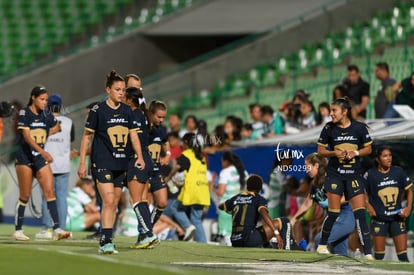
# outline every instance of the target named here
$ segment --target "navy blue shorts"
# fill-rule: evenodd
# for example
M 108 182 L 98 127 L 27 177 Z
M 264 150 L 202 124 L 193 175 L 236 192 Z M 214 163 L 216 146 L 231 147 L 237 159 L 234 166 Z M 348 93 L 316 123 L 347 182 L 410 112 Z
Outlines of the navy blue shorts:
M 17 151 L 16 156 L 15 165 L 25 165 L 31 168 L 33 172 L 33 174 L 35 174 L 42 168 L 47 165 L 48 165 L 48 163 L 40 154 L 35 156 L 31 155 L 29 155 L 29 156 L 21 151 Z
M 260 227 L 252 230 L 248 236 L 246 238 L 238 240 L 232 240 L 232 246 L 235 247 L 263 247 L 265 241 L 264 233 L 262 227 Z
M 143 151 L 143 159 L 145 163 L 145 168 L 142 170 L 136 167 L 135 164 L 136 160 L 135 158 L 130 160 L 128 166 L 127 177 L 127 181 L 129 182 L 133 180 L 136 180 L 141 183 L 147 183 L 151 176 L 153 168 L 153 162 L 151 157 L 148 151 Z
M 153 193 L 163 188 L 166 188 L 167 186 L 162 176 L 159 171 L 152 171 L 152 173 L 150 179 L 150 186 L 149 190 L 152 194 Z
M 123 182 L 126 176 L 126 172 L 122 170 L 120 171 L 115 171 L 107 169 L 92 168 L 91 171 L 92 176 L 95 182 L 98 183 L 98 182 L 103 184 L 108 183 L 113 183 L 114 187 L 121 188 L 123 187 Z
M 324 184 L 324 188 L 326 192 L 336 194 L 340 196 L 344 195 L 346 200 L 348 201 L 357 195 L 364 194 L 365 192 L 365 179 L 359 175 L 355 175 L 354 179 L 350 179 L 343 177 L 338 176 L 326 176 Z
M 376 220 L 374 216 L 371 221 L 370 231 L 373 236 L 387 236 L 391 237 L 391 238 L 402 234 L 406 234 L 407 232 L 405 220 L 394 221 L 390 221 L 384 222 Z

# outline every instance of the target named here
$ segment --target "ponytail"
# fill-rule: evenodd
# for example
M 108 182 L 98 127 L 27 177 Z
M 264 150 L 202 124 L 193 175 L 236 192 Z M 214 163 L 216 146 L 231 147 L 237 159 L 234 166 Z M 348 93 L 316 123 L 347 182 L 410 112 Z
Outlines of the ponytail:
M 205 161 L 202 152 L 202 148 L 197 138 L 197 135 L 193 133 L 187 133 L 183 136 L 182 141 L 190 148 L 188 149 L 192 149 L 197 159 L 203 164 L 205 164 Z
M 227 151 L 223 153 L 222 158 L 222 159 L 227 161 L 233 165 L 235 165 L 234 166 L 238 172 L 239 176 L 240 189 L 243 190 L 245 186 L 245 169 L 242 161 L 240 157 L 232 152 L 231 151 Z

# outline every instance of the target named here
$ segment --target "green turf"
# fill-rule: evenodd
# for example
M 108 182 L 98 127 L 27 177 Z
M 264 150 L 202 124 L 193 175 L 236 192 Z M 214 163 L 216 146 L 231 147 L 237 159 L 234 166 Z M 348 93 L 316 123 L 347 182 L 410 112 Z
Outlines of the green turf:
M 28 242 L 17 242 L 12 239 L 13 225 L 0 225 L 0 274 L 53 274 L 66 275 L 97 274 L 102 275 L 109 274 L 113 275 L 128 274 L 135 271 L 141 274 L 237 274 L 237 263 L 272 263 L 279 262 L 302 263 L 313 263 L 322 262 L 333 266 L 342 265 L 372 267 L 390 270 L 410 271 L 414 273 L 414 265 L 395 262 L 380 261 L 368 262 L 347 257 L 319 255 L 315 253 L 294 251 L 282 251 L 270 249 L 251 249 L 173 241 L 164 241 L 153 249 L 139 250 L 129 248 L 136 238 L 128 237 L 116 237 L 114 241 L 119 251 L 119 255 L 97 255 L 98 244 L 96 240 L 86 240 L 85 236 L 89 233 L 74 233 L 72 239 L 57 241 L 34 241 L 34 234 L 40 230 L 34 227 L 24 227 L 25 233 L 33 239 Z M 218 263 L 207 267 L 201 267 L 196 263 L 207 263 Z M 219 263 L 235 263 L 235 266 L 231 266 Z M 246 271 L 250 271 L 248 266 L 242 268 Z M 250 273 L 255 273 L 252 269 Z

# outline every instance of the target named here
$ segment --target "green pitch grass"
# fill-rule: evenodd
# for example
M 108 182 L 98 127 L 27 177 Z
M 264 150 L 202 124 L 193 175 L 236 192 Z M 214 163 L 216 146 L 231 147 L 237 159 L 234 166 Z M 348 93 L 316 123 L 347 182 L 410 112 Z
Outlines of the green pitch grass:
M 34 240 L 35 233 L 39 232 L 40 228 L 24 226 L 24 233 L 33 239 L 28 242 L 16 242 L 11 237 L 14 230 L 14 225 L 7 225 L 0 225 L 0 274 L 4 275 L 15 274 L 50 274 L 69 275 L 97 274 L 102 275 L 109 274 L 114 275 L 133 274 L 235 274 L 242 269 L 246 272 L 251 274 L 255 273 L 254 264 L 261 263 L 275 264 L 279 263 L 306 264 L 309 268 L 319 263 L 327 264 L 333 268 L 339 265 L 357 266 L 390 270 L 414 272 L 414 264 L 409 264 L 381 261 L 370 262 L 339 256 L 327 256 L 309 252 L 285 251 L 270 249 L 258 249 L 236 248 L 207 244 L 202 244 L 174 241 L 163 241 L 153 249 L 139 250 L 129 248 L 136 240 L 131 237 L 116 237 L 114 241 L 119 251 L 119 255 L 97 255 L 98 242 L 94 240 L 86 240 L 85 236 L 90 233 L 74 233 L 72 239 L 56 241 L 46 241 Z M 242 264 L 251 262 L 252 266 Z

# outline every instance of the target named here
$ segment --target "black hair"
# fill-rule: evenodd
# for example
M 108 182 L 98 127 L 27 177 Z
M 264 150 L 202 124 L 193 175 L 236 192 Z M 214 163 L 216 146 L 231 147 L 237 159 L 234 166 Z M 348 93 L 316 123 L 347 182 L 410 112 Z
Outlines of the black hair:
M 244 123 L 242 127 L 243 128 L 249 131 L 252 131 L 253 129 L 253 127 L 251 123 Z
M 186 115 L 185 121 L 185 125 L 187 125 L 188 120 L 192 119 L 193 120 L 196 127 L 198 127 L 198 121 L 195 115 L 188 115 L 187 117 Z
M 131 87 L 127 87 L 129 88 L 126 88 L 126 98 L 131 100 L 135 106 L 136 107 L 140 109 L 145 115 L 147 115 L 147 111 L 145 99 L 142 92 L 142 88 Z
M 337 99 L 335 92 L 337 90 L 341 91 L 340 92 L 340 94 L 338 98 L 342 98 L 343 97 L 348 96 L 348 91 L 347 87 L 341 84 L 340 84 L 336 86 L 335 86 L 332 92 L 333 94 L 332 93 L 332 98 L 333 100 Z
M 359 69 L 357 65 L 352 64 L 347 66 L 347 69 L 348 73 L 350 71 L 357 71 L 355 72 L 359 73 Z
M 260 109 L 261 105 L 257 103 L 251 103 L 253 104 L 249 104 L 248 108 L 249 106 L 249 109 L 250 113 L 254 108 L 259 107 Z
M 180 139 L 179 132 L 177 131 L 172 131 L 167 133 L 167 137 L 174 137 Z
M 389 67 L 388 63 L 384 62 L 378 62 L 377 64 L 376 62 L 376 67 L 381 68 L 379 69 L 385 70 L 388 74 L 389 72 Z
M 316 115 L 317 117 L 316 116 L 317 123 L 318 125 L 323 123 L 323 119 L 322 115 L 320 111 L 320 108 L 323 107 L 328 109 L 329 112 L 330 110 L 330 104 L 328 102 L 324 101 L 325 102 L 321 102 L 318 107 L 318 111 Z
M 381 145 L 377 147 L 375 151 L 375 157 L 377 158 L 381 155 L 383 151 L 388 150 L 392 152 L 392 147 L 387 145 Z
M 261 112 L 264 116 L 266 114 L 273 115 L 274 111 L 274 110 L 271 106 L 267 105 L 265 105 L 261 107 Z
M 118 74 L 115 70 L 113 70 L 106 76 L 106 80 L 105 87 L 109 87 L 108 88 L 112 87 L 113 83 L 119 81 L 125 82 L 123 77 Z
M 178 120 L 182 120 L 182 115 L 179 113 L 172 113 L 168 116 L 172 117 L 170 116 L 176 116 L 180 119 Z
M 239 179 L 240 187 L 241 190 L 244 189 L 245 185 L 245 169 L 242 161 L 240 157 L 234 153 L 230 151 L 225 151 L 222 156 L 222 159 L 228 162 L 233 165 L 236 169 L 239 175 Z
M 37 86 L 36 86 L 32 89 L 28 104 L 26 105 L 29 106 L 33 104 L 33 97 L 36 98 L 43 94 L 47 93 L 47 92 L 46 88 L 40 85 L 39 85 Z
M 202 162 L 200 163 L 205 163 L 204 157 L 203 157 L 201 149 L 202 149 L 200 143 L 198 142 L 197 135 L 193 133 L 186 133 L 183 137 L 182 139 L 183 143 L 187 145 L 190 148 L 188 149 L 192 149 L 195 154 L 196 158 Z
M 346 109 L 347 111 L 347 116 L 350 121 L 353 121 L 352 114 L 352 104 L 349 98 L 347 97 L 344 97 L 336 99 L 330 104 L 332 105 L 336 105 L 340 106 L 342 110 Z M 330 126 L 331 126 L 336 123 L 333 122 L 331 121 L 326 124 Z
M 258 193 L 260 192 L 263 186 L 263 180 L 260 176 L 256 174 L 253 174 L 249 176 L 246 182 L 247 187 L 247 191 Z

